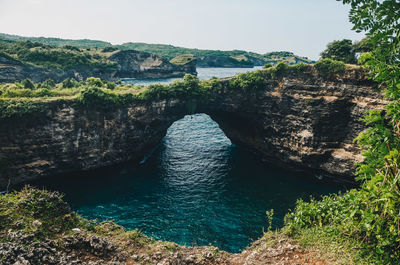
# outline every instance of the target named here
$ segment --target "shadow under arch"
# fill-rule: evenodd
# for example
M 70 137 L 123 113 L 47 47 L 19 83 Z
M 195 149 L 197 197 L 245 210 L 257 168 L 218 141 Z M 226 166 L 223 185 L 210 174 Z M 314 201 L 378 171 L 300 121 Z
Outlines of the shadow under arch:
M 89 219 L 114 220 L 128 229 L 138 229 L 155 238 L 187 245 L 207 245 L 212 244 L 226 251 L 238 252 L 262 235 L 262 229 L 266 224 L 265 210 L 275 209 L 274 227 L 282 226 L 283 217 L 289 208 L 293 207 L 298 198 L 308 199 L 310 195 L 317 196 L 339 191 L 342 186 L 322 181 L 264 163 L 253 153 L 233 144 L 220 129 L 218 124 L 206 114 L 195 114 L 185 116 L 172 124 L 161 142 L 144 163 L 139 165 L 133 161 L 115 166 L 40 180 L 34 185 L 64 192 L 67 200 L 77 212 Z

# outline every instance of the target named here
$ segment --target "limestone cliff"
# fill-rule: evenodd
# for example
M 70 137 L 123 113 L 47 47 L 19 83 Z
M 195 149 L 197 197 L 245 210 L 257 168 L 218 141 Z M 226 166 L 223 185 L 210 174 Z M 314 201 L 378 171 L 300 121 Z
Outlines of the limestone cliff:
M 325 79 L 311 66 L 306 72 L 299 74 L 290 74 L 275 80 L 264 78 L 262 89 L 255 93 L 232 89 L 229 80 L 221 80 L 222 89 L 214 93 L 205 102 L 198 102 L 196 112 L 209 114 L 232 141 L 256 152 L 266 161 L 281 164 L 296 169 L 306 170 L 317 175 L 328 175 L 352 181 L 352 175 L 356 162 L 361 160 L 360 151 L 352 141 L 365 127 L 359 120 L 368 109 L 381 107 L 385 102 L 380 93 L 373 89 L 374 84 L 368 80 L 360 69 L 349 69 L 342 75 L 333 79 Z M 42 176 L 101 167 L 129 160 L 139 160 L 161 141 L 170 125 L 175 121 L 189 113 L 187 106 L 181 99 L 145 101 L 138 101 L 114 111 L 104 111 L 97 109 L 79 108 L 71 102 L 50 102 L 50 110 L 36 118 L 26 117 L 3 120 L 0 129 L 0 186 L 5 187 L 8 183 L 15 184 L 31 180 Z
M 381 108 L 386 102 L 378 91 L 374 88 L 374 84 L 364 75 L 362 70 L 358 69 L 349 70 L 338 79 L 328 80 L 320 76 L 313 67 L 309 72 L 298 75 L 288 75 L 278 81 L 266 80 L 264 90 L 256 95 L 250 96 L 243 93 L 231 93 L 227 82 L 222 93 L 216 95 L 198 111 L 207 113 L 216 121 L 227 136 L 234 143 L 239 144 L 261 155 L 262 159 L 271 163 L 277 163 L 295 169 L 301 169 L 309 171 L 318 177 L 331 176 L 345 180 L 353 181 L 353 175 L 355 168 L 355 163 L 363 160 L 358 147 L 353 142 L 355 137 L 366 127 L 360 120 L 368 109 Z

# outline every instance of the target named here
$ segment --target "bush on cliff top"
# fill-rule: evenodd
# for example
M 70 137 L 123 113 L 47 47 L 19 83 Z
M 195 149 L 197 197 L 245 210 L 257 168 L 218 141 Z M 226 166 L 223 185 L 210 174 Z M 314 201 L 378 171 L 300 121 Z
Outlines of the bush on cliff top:
M 77 233 L 71 229 L 80 228 L 80 235 L 87 236 L 92 234 L 114 238 L 116 244 L 120 243 L 122 248 L 128 247 L 131 249 L 155 243 L 153 239 L 147 237 L 142 233 L 137 230 L 127 231 L 122 227 L 112 222 L 99 222 L 91 220 L 87 220 L 81 217 L 70 209 L 69 205 L 63 201 L 63 195 L 57 192 L 36 189 L 27 186 L 21 190 L 4 194 L 0 194 L 0 241 L 6 242 L 13 241 L 9 237 L 13 232 L 15 237 L 27 236 L 28 240 L 25 244 L 30 244 L 32 240 L 35 241 L 54 240 L 61 239 L 66 236 L 70 236 Z M 0 255 L 0 264 L 2 259 Z
M 29 89 L 35 89 L 35 85 L 33 83 L 30 79 L 25 79 L 21 81 L 21 84 L 24 88 Z
M 266 78 L 262 71 L 251 71 L 253 72 L 241 73 L 239 74 L 229 81 L 229 85 L 232 89 L 243 90 L 252 93 L 262 89 L 265 85 Z
M 23 99 L 7 99 L 7 100 L 0 98 L 0 119 L 5 119 L 10 118 L 21 117 L 25 115 L 28 115 L 44 113 L 49 110 L 49 104 L 45 102 L 39 102 Z
M 377 255 L 376 264 L 400 264 L 400 128 L 400 69 L 398 63 L 400 59 L 399 51 L 400 39 L 392 36 L 400 36 L 397 11 L 400 7 L 400 3 L 389 0 L 378 1 L 374 0 L 342 0 L 351 5 L 350 19 L 356 30 L 367 31 L 372 50 L 362 57 L 371 77 L 382 85 L 390 103 L 385 106 L 385 110 L 373 110 L 367 113 L 363 120 L 369 127 L 358 136 L 356 140 L 362 149 L 364 161 L 357 166 L 357 180 L 361 181 L 361 188 L 357 190 L 352 190 L 342 195 L 325 197 L 320 201 L 313 200 L 309 203 L 298 201 L 296 208 L 293 212 L 288 214 L 286 220 L 286 228 L 293 234 L 301 233 L 306 229 L 313 229 L 317 227 L 332 228 L 340 238 L 350 238 L 359 241 L 366 255 Z M 325 59 L 316 64 L 316 68 L 323 73 L 336 73 L 344 70 L 344 63 Z
M 126 94 L 120 94 L 100 88 L 96 86 L 90 86 L 92 87 L 87 87 L 82 90 L 77 100 L 79 104 L 87 107 L 105 110 L 109 110 L 126 105 L 133 101 L 135 99 L 135 95 L 130 93 Z
M 341 61 L 345 63 L 352 64 L 356 64 L 357 62 L 356 53 L 356 49 L 351 40 L 347 39 L 344 39 L 340 41 L 334 41 L 328 44 L 326 50 L 324 50 L 321 54 L 321 58 L 323 59 L 327 59 L 327 58 L 338 61 Z
M 62 196 L 56 192 L 51 192 L 43 190 L 39 190 L 26 187 L 22 191 L 0 195 L 0 234 L 10 229 L 16 231 L 22 231 L 28 234 L 34 234 L 37 239 L 42 239 L 66 232 L 79 225 L 80 219 L 71 210 L 67 203 L 62 200 Z
M 209 92 L 208 87 L 203 86 L 204 83 L 199 81 L 198 77 L 188 74 L 187 73 L 182 81 L 175 81 L 168 85 L 163 85 L 159 84 L 149 85 L 146 90 L 144 90 L 140 96 L 141 99 L 150 100 L 156 100 L 163 99 L 176 98 L 184 100 L 201 100 L 206 98 Z
M 332 77 L 337 74 L 343 73 L 344 72 L 346 68 L 345 63 L 327 58 L 328 59 L 323 59 L 319 61 L 315 64 L 315 67 L 320 74 L 326 77 Z

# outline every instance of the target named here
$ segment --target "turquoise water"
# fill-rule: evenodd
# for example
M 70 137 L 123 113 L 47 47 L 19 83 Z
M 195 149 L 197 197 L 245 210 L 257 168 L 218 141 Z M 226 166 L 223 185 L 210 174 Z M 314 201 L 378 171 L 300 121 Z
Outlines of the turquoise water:
M 215 245 L 226 251 L 237 252 L 249 245 L 254 240 L 260 237 L 267 224 L 265 212 L 270 209 L 274 209 L 274 227 L 281 227 L 283 218 L 288 209 L 293 207 L 298 198 L 308 199 L 310 195 L 316 196 L 337 192 L 345 188 L 340 184 L 322 181 L 305 174 L 295 173 L 263 163 L 253 154 L 237 146 L 233 145 L 211 118 L 203 113 L 186 117 L 174 123 L 169 129 L 167 135 L 147 160 L 140 164 L 128 163 L 99 170 L 60 177 L 47 178 L 36 185 L 63 191 L 74 209 L 86 218 L 102 220 L 113 220 L 129 229 L 137 228 L 147 235 L 158 239 L 171 241 L 187 245 Z
M 213 78 L 211 77 L 216 77 L 221 78 L 233 76 L 239 73 L 243 73 L 256 70 L 262 69 L 262 66 L 257 66 L 253 68 L 197 68 L 198 75 L 197 75 L 200 80 L 207 80 Z M 175 80 L 179 80 L 183 78 L 174 78 L 152 79 L 135 79 L 127 78 L 122 80 L 125 83 L 139 85 L 147 85 L 159 83 L 162 84 L 169 84 Z

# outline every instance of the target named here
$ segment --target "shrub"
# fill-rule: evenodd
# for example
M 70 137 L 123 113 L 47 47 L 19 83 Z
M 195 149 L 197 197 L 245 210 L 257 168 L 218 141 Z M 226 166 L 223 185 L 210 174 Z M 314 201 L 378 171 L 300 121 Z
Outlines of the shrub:
M 86 84 L 90 86 L 97 87 L 102 87 L 104 85 L 101 79 L 100 78 L 90 77 L 86 79 Z
M 118 48 L 110 46 L 108 47 L 106 47 L 102 49 L 103 54 L 104 53 L 111 52 L 118 50 Z
M 337 74 L 343 73 L 344 72 L 346 68 L 345 63 L 338 61 L 337 61 L 330 59 L 322 59 L 315 64 L 315 67 L 320 74 L 326 77 L 331 77 Z
M 201 81 L 200 85 L 205 91 L 209 92 L 216 91 L 220 91 L 222 89 L 222 85 L 218 78 L 214 77 L 208 80 L 205 80 Z
M 62 200 L 62 195 L 56 192 L 51 192 L 43 190 L 39 190 L 26 187 L 22 191 L 3 195 L 0 195 L 0 230 L 21 230 L 27 233 L 32 234 L 39 240 L 49 236 L 53 236 L 58 233 L 62 233 L 68 231 L 78 225 L 79 221 L 78 217 L 73 213 L 67 203 Z
M 40 87 L 43 88 L 51 89 L 55 88 L 56 85 L 53 79 L 48 79 L 46 80 L 42 83 L 41 83 Z
M 298 64 L 297 64 L 293 66 L 292 67 L 299 72 L 303 72 L 310 68 L 310 65 L 304 63 L 300 63 Z
M 106 89 L 114 90 L 116 86 L 115 83 L 111 82 L 107 82 L 106 87 L 108 88 Z
M 79 99 L 80 103 L 81 103 L 87 106 L 94 106 L 97 108 L 108 109 L 114 106 L 114 105 L 118 104 L 118 97 L 117 95 L 112 93 L 108 93 L 104 91 L 100 88 L 96 86 L 92 86 L 86 88 L 82 91 Z
M 341 61 L 345 63 L 354 64 L 357 62 L 356 55 L 356 49 L 351 40 L 347 39 L 343 39 L 345 40 L 338 41 L 334 41 L 328 44 L 326 50 L 321 53 L 321 57 L 322 59 L 326 59 L 328 58 L 334 60 Z
M 74 87 L 75 84 L 74 83 L 71 79 L 72 78 L 66 78 L 62 83 L 62 88 L 70 88 Z
M 21 81 L 21 85 L 25 88 L 30 89 L 35 89 L 35 85 L 33 83 L 30 79 L 25 79 Z
M 3 100 L 5 99 L 0 99 L 0 119 L 19 117 L 21 117 L 25 115 L 30 115 L 33 113 L 43 113 L 49 110 L 49 105 L 48 103 L 36 102 L 31 100 L 19 99 L 11 99 Z
M 266 63 L 268 64 L 265 64 L 263 68 L 265 69 L 273 67 L 274 66 L 270 63 Z
M 253 71 L 251 72 L 238 74 L 234 79 L 229 81 L 229 86 L 234 89 L 240 89 L 244 90 L 248 92 L 255 92 L 262 89 L 264 87 L 265 83 L 265 79 L 262 73 L 262 71 Z
M 63 48 L 74 51 L 76 51 L 80 52 L 80 49 L 77 47 L 69 45 L 65 45 Z
M 285 62 L 279 62 L 275 67 L 275 73 L 276 77 L 280 77 L 285 73 L 286 73 L 289 68 L 289 65 Z

